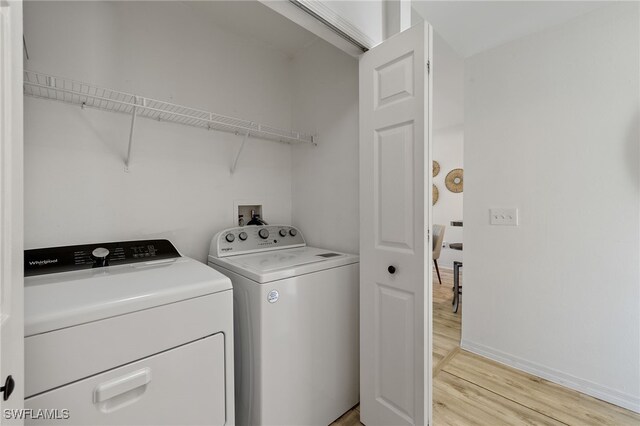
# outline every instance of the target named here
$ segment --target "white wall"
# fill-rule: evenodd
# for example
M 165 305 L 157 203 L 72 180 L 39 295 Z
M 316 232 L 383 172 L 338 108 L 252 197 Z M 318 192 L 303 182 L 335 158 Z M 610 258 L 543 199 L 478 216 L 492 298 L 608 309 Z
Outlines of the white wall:
M 464 241 L 462 227 L 454 227 L 450 226 L 451 221 L 463 219 L 463 201 L 464 193 L 452 193 L 445 187 L 445 178 L 448 172 L 456 168 L 463 168 L 464 136 L 463 124 L 433 131 L 432 155 L 434 160 L 438 161 L 441 167 L 440 173 L 432 179 L 439 191 L 439 199 L 432 209 L 433 216 L 432 220 L 433 224 L 446 225 L 443 243 L 447 246 L 442 248 L 438 264 L 440 268 L 453 269 L 453 261 L 463 261 L 463 252 L 449 248 L 449 243 L 460 243 Z
M 638 3 L 609 5 L 558 27 L 509 43 L 466 60 L 465 113 L 465 284 L 462 338 L 464 347 L 623 406 L 640 411 L 640 240 L 639 113 L 640 37 Z M 520 227 L 489 227 L 489 207 L 516 207 L 520 209 Z
M 124 173 L 123 163 L 127 147 L 130 117 L 94 110 L 84 110 L 55 102 L 25 98 L 25 244 L 26 248 L 100 241 L 167 236 L 185 254 L 205 261 L 210 239 L 216 230 L 234 225 L 233 200 L 264 202 L 265 219 L 272 223 L 289 223 L 291 219 L 291 148 L 286 145 L 260 140 L 249 140 L 234 175 L 230 176 L 229 167 L 241 140 L 238 136 L 140 119 L 137 123 L 132 172 Z M 42 2 L 25 2 L 25 32 L 31 59 L 26 65 L 33 70 L 62 76 L 286 128 L 291 127 L 291 64 L 284 54 L 251 40 L 219 30 L 193 11 L 187 3 L 169 2 Z
M 434 30 L 433 47 L 433 128 L 436 131 L 461 125 L 464 120 L 464 59 L 456 53 L 444 39 Z
M 439 174 L 433 180 L 439 191 L 439 200 L 433 207 L 433 224 L 446 225 L 444 240 L 447 244 L 442 250 L 438 263 L 440 267 L 452 268 L 454 260 L 462 261 L 463 253 L 459 251 L 448 248 L 448 244 L 452 242 L 463 242 L 463 228 L 450 226 L 450 221 L 463 219 L 463 201 L 464 193 L 452 193 L 446 187 L 444 181 L 448 172 L 456 168 L 463 168 L 464 136 L 464 60 L 434 31 L 433 51 L 433 126 L 432 151 L 433 159 L 439 162 L 441 169 Z
M 293 174 L 292 179 L 293 197 L 293 224 L 302 228 L 308 244 L 353 253 L 359 253 L 359 200 L 358 161 L 359 153 L 358 130 L 358 61 L 322 40 L 318 41 L 293 60 L 293 73 L 295 85 L 293 100 L 293 126 L 303 128 L 320 135 L 317 148 L 298 146 L 293 148 Z

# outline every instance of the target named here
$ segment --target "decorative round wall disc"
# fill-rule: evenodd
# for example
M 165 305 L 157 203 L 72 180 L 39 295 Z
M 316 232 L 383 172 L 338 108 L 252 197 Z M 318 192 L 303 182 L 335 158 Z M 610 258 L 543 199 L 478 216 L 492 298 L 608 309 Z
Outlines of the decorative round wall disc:
M 432 196 L 432 205 L 434 205 L 438 202 L 439 196 L 439 192 L 438 187 L 434 184 L 433 183 Z
M 439 174 L 440 170 L 440 166 L 438 162 L 434 160 L 433 163 L 433 177 L 435 177 Z
M 448 190 L 454 193 L 458 193 L 463 192 L 463 169 L 459 168 L 458 169 L 454 169 L 450 171 L 447 175 L 445 179 L 445 184 Z

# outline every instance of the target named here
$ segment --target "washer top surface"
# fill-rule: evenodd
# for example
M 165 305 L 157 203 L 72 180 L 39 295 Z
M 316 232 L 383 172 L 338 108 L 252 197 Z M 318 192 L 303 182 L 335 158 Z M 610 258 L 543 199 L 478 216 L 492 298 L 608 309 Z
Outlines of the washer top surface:
M 324 249 L 306 246 L 305 242 L 300 232 L 293 227 L 277 225 L 266 227 L 252 227 L 234 228 L 222 231 L 213 237 L 209 259 L 209 264 L 222 267 L 259 283 L 266 283 L 359 262 L 358 256 Z M 279 234 L 282 229 L 287 236 L 278 236 L 274 239 L 260 237 L 259 233 L 260 229 L 267 229 L 270 235 Z M 235 239 L 231 241 L 227 240 L 227 235 L 239 235 L 243 232 L 247 235 L 245 240 Z M 269 241 L 270 245 L 264 246 L 262 240 Z
M 208 257 L 210 264 L 217 265 L 237 273 L 259 283 L 266 283 L 355 263 L 359 261 L 358 256 L 312 247 L 301 247 L 297 248 L 269 251 L 223 258 Z
M 26 272 L 25 283 L 25 337 L 168 304 L 231 289 L 231 282 L 227 277 L 201 263 L 177 254 L 163 256 L 162 249 L 155 255 L 129 262 L 128 252 L 134 253 L 131 243 L 109 243 L 83 246 L 30 250 L 25 251 L 25 264 L 37 262 L 55 269 L 50 273 L 40 271 L 35 275 Z M 103 252 L 97 249 L 109 246 L 112 253 L 125 253 L 114 259 L 111 267 L 107 259 L 105 266 L 91 266 L 90 259 L 102 258 Z M 83 258 L 77 256 L 73 262 L 75 269 L 65 259 L 65 253 L 80 253 L 84 250 L 96 254 Z M 116 246 L 122 251 L 114 251 Z M 61 268 L 66 270 L 58 272 Z

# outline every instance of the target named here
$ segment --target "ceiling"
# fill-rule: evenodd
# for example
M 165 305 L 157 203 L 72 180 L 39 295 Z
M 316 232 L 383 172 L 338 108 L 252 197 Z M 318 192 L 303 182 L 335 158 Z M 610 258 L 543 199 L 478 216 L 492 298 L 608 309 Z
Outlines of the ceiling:
M 214 25 L 222 28 L 227 31 L 252 39 L 284 54 L 289 57 L 293 57 L 300 51 L 304 49 L 317 39 L 315 35 L 257 1 L 236 1 L 185 1 L 184 3 L 202 18 Z
M 421 0 L 412 0 L 412 6 L 417 13 L 431 23 L 437 33 L 462 57 L 468 57 L 480 52 L 564 22 L 610 3 L 610 1 L 487 1 L 479 0 L 469 1 L 447 0 L 443 1 Z M 236 1 L 185 1 L 184 3 L 202 18 L 215 25 L 233 33 L 250 38 L 289 57 L 293 57 L 317 39 L 315 35 L 257 1 Z
M 516 39 L 562 23 L 610 3 L 606 1 L 442 1 L 412 0 L 412 6 L 416 12 L 426 19 L 448 44 L 462 57 L 467 57 Z

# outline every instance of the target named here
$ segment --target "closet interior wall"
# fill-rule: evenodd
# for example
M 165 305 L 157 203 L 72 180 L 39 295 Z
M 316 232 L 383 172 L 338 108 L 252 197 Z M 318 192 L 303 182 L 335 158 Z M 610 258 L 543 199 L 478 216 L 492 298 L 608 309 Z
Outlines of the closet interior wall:
M 130 173 L 124 173 L 123 163 L 127 150 L 131 117 L 26 97 L 25 104 L 25 248 L 142 238 L 170 238 L 184 254 L 202 261 L 206 259 L 210 238 L 217 230 L 234 225 L 234 201 L 262 202 L 265 218 L 271 223 L 290 223 L 292 199 L 291 145 L 249 138 L 234 174 L 229 173 L 232 162 L 243 136 L 138 119 Z M 218 28 L 186 2 L 25 2 L 25 32 L 29 55 L 26 68 L 224 114 L 253 120 L 286 129 L 292 128 L 292 108 L 291 57 L 261 41 Z
M 292 204 L 293 224 L 303 230 L 308 244 L 351 253 L 359 253 L 359 180 L 358 60 L 348 55 L 322 40 L 319 39 L 293 59 L 294 92 L 293 101 L 293 126 L 321 136 L 318 146 L 312 149 L 302 145 L 293 146 L 293 161 Z

